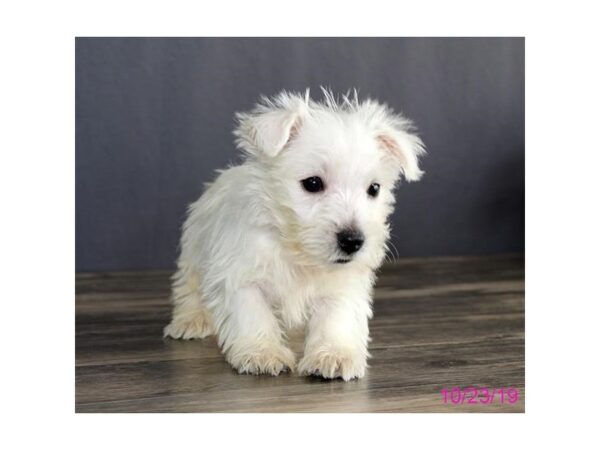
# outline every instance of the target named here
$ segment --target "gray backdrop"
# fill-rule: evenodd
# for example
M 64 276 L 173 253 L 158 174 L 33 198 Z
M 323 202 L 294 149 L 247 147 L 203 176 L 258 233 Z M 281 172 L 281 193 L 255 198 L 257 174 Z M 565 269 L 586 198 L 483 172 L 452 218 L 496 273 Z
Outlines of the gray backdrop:
M 176 258 L 179 231 L 187 205 L 201 195 L 203 182 L 213 179 L 215 170 L 239 159 L 232 143 L 233 112 L 251 108 L 259 94 L 273 94 L 282 89 L 303 90 L 309 86 L 315 96 L 323 84 L 340 93 L 356 86 L 362 96 L 371 95 L 406 113 L 417 124 L 429 153 L 422 163 L 427 175 L 420 182 L 400 186 L 396 211 L 392 219 L 395 246 L 401 256 L 474 255 L 524 251 L 524 39 L 518 38 L 102 38 L 77 38 L 76 47 L 76 271 L 171 268 Z

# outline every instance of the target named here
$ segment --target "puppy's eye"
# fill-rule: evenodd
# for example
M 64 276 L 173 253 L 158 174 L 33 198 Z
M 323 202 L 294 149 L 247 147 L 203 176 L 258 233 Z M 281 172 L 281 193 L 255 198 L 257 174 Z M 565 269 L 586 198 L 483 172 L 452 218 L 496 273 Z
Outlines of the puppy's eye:
M 377 197 L 380 189 L 380 185 L 377 183 L 372 183 L 369 187 L 367 191 L 367 194 L 372 197 Z
M 319 192 L 324 190 L 324 185 L 322 179 L 319 177 L 313 176 L 315 177 L 310 177 L 303 180 L 301 182 L 305 190 L 311 193 L 314 193 Z

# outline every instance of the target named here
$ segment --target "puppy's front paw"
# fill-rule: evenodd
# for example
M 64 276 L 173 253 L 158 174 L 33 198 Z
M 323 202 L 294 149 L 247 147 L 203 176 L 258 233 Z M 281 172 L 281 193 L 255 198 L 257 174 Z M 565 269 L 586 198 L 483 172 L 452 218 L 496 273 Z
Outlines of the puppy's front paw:
M 335 350 L 324 348 L 308 352 L 299 363 L 298 370 L 302 375 L 313 375 L 331 379 L 336 378 L 341 378 L 346 381 L 356 378 L 363 378 L 367 366 L 366 361 L 366 357 L 357 352 L 341 349 Z
M 293 352 L 285 346 L 278 344 L 255 345 L 233 346 L 227 353 L 227 361 L 240 373 L 245 373 L 257 375 L 262 374 L 269 374 L 275 376 L 284 371 L 290 370 L 291 372 L 295 367 L 295 356 Z

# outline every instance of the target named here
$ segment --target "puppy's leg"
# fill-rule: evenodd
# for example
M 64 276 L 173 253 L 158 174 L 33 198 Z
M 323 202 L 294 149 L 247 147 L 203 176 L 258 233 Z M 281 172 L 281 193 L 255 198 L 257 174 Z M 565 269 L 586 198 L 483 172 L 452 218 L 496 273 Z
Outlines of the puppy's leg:
M 164 328 L 163 336 L 178 339 L 201 339 L 213 334 L 213 326 L 211 316 L 207 308 L 203 305 L 200 290 L 200 279 L 199 275 L 190 271 L 181 268 L 175 275 L 173 279 L 173 294 L 172 292 L 173 308 L 172 319 L 169 325 Z
M 369 339 L 368 320 L 371 315 L 370 301 L 367 293 L 363 293 L 364 297 L 359 296 L 354 292 L 350 292 L 344 298 L 324 299 L 316 308 L 308 324 L 304 356 L 300 362 L 298 369 L 301 374 L 310 375 L 317 375 L 327 378 L 342 378 L 346 381 L 364 376 L 367 365 L 368 352 L 367 348 Z
M 214 313 L 217 325 L 219 341 L 228 362 L 241 373 L 259 374 L 263 373 L 277 375 L 288 367 L 291 371 L 295 366 L 295 357 L 292 351 L 286 347 L 278 321 L 259 288 L 255 286 L 249 286 L 239 290 L 229 297 L 226 302 L 215 304 Z

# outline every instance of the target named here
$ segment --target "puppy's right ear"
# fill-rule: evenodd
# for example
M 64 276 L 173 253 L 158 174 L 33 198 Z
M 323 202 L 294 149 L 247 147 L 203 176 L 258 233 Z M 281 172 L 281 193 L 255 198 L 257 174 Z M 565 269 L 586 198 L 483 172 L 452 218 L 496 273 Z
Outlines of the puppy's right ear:
M 304 119 L 308 114 L 308 90 L 304 98 L 296 94 L 283 92 L 273 99 L 263 97 L 254 110 L 248 113 L 236 113 L 238 125 L 234 132 L 236 143 L 240 149 L 251 155 L 258 157 L 266 156 L 273 157 L 280 153 L 286 146 L 298 133 Z

